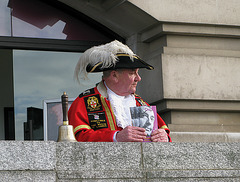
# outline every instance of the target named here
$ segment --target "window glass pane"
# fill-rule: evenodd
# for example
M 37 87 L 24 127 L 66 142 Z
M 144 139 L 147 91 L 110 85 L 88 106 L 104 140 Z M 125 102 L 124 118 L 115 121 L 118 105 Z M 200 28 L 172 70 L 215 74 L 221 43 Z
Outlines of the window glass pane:
M 61 39 L 72 40 L 105 41 L 111 41 L 108 37 L 104 35 L 95 28 L 90 26 L 76 18 L 75 18 L 68 14 L 64 12 L 38 0 L 20 0 L 22 1 L 16 0 L 9 0 L 11 1 L 10 5 L 12 9 L 13 23 L 13 36 L 21 37 L 44 38 Z
M 81 53 L 54 52 L 40 51 L 36 51 L 14 50 L 13 53 L 14 81 L 14 98 L 15 120 L 15 126 L 16 130 L 15 132 L 16 140 L 24 140 L 24 123 L 27 122 L 27 107 L 29 111 L 28 114 L 35 113 L 42 113 L 38 110 L 43 108 L 43 100 L 50 99 L 59 99 L 65 90 L 70 98 L 76 98 L 80 93 L 88 88 L 96 86 L 94 85 L 101 80 L 101 73 L 95 74 L 90 74 L 89 79 L 80 85 L 73 79 L 73 74 L 76 64 L 80 57 Z
M 9 7 L 8 6 L 8 0 L 1 0 L 0 3 L 0 36 L 10 36 L 11 34 L 11 11 Z

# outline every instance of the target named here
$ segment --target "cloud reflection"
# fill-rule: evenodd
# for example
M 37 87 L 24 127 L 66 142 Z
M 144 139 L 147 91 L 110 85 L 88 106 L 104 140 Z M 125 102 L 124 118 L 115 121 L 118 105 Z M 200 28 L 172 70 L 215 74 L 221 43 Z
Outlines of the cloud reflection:
M 7 7 L 8 1 L 9 0 L 1 0 L 0 3 L 0 35 L 3 36 L 10 36 L 11 34 L 11 18 L 10 13 L 11 15 L 11 9 Z
M 94 85 L 101 80 L 101 73 L 97 74 L 93 74 L 89 76 L 89 80 L 83 84 L 79 85 L 73 78 L 73 74 L 75 66 L 82 53 L 51 52 L 45 51 L 32 51 L 14 50 L 14 55 L 13 59 L 14 65 L 14 98 L 15 116 L 16 128 L 19 128 L 16 131 L 16 140 L 24 140 L 23 126 L 23 122 L 27 122 L 27 107 L 32 107 L 43 108 L 42 104 L 43 100 L 50 99 L 59 99 L 65 90 L 70 98 L 76 98 L 80 93 L 88 88 L 96 86 Z
M 52 26 L 47 25 L 42 29 L 41 29 L 18 18 L 14 17 L 12 17 L 13 21 L 13 34 L 14 36 L 27 37 L 36 37 L 47 38 L 66 39 L 67 35 L 63 33 L 63 30 L 66 24 L 66 23 L 60 20 L 57 22 Z

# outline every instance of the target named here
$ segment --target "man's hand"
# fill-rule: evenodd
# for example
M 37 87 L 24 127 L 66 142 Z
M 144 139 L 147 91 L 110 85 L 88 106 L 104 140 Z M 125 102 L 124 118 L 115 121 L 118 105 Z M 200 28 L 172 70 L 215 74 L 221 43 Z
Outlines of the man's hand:
M 152 142 L 168 142 L 168 136 L 165 130 L 163 129 L 156 129 L 158 130 L 154 130 L 151 135 L 151 138 Z
M 145 133 L 145 129 L 143 128 L 131 126 L 127 126 L 127 127 L 120 131 L 116 134 L 116 140 L 119 142 L 142 142 L 144 138 L 145 139 L 147 134 Z

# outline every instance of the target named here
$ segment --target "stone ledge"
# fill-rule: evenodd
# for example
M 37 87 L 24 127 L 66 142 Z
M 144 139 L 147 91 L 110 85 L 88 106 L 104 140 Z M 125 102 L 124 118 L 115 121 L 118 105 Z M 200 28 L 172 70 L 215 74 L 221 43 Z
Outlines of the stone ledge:
M 90 169 L 94 171 L 101 170 L 130 170 L 132 169 L 139 170 L 142 168 L 141 163 L 141 143 L 123 143 L 101 142 L 96 143 L 92 142 L 79 142 L 75 143 L 65 142 L 57 143 L 57 158 L 56 169 L 58 170 L 79 171 L 83 170 Z
M 189 178 L 181 178 L 167 177 L 169 178 L 165 178 L 149 180 L 149 181 L 154 182 L 170 182 L 168 181 L 175 182 L 208 182 L 206 181 L 213 182 L 239 182 L 239 178 L 197 178 L 193 177 Z
M 56 165 L 56 147 L 55 142 L 50 142 L 52 141 L 47 142 L 33 141 L 0 141 L 0 170 L 54 170 Z
M 142 179 L 146 178 L 146 176 L 145 172 L 139 169 L 140 170 L 137 170 L 133 168 L 134 169 L 120 170 L 122 169 L 116 170 L 97 170 L 93 169 L 89 170 L 90 169 L 84 169 L 80 171 L 79 170 L 63 171 L 58 171 L 57 174 L 59 179 Z
M 3 182 L 23 182 L 55 182 L 56 180 L 56 172 L 54 171 L 24 171 L 26 170 L 18 171 L 11 170 L 7 171 L 0 171 L 0 181 Z
M 238 101 L 217 100 L 191 100 L 173 99 L 166 99 L 155 103 L 151 103 L 157 105 L 158 108 L 162 108 L 158 111 L 164 112 L 165 111 L 171 110 L 186 111 L 216 111 L 235 112 L 239 113 L 240 111 L 240 102 Z
M 240 169 L 239 162 L 240 164 L 240 143 L 143 143 L 143 153 L 143 165 L 145 170 L 197 170 L 195 169 L 202 170 L 235 170 Z
M 171 132 L 170 136 L 174 142 L 211 142 L 240 142 L 240 133 L 231 133 L 213 132 Z
M 223 178 L 232 177 L 236 177 L 240 176 L 240 171 L 238 170 L 199 170 L 164 170 L 160 171 L 148 171 L 147 174 L 147 178 L 151 179 L 156 178 L 184 178 L 188 177 L 195 178 L 220 178 L 225 177 Z
M 144 42 L 148 43 L 154 40 L 159 37 L 167 34 L 188 35 L 206 36 L 217 37 L 235 37 L 239 38 L 240 36 L 240 28 L 238 27 L 226 26 L 207 25 L 197 24 L 181 24 L 167 23 L 163 23 L 155 26 L 150 29 L 143 31 L 141 37 L 141 41 Z
M 65 143 L 29 141 L 30 142 L 10 141 L 0 141 L 0 162 L 1 166 L 0 173 L 0 177 L 1 181 L 72 181 L 165 181 L 169 180 L 174 181 L 227 181 L 226 179 L 233 181 L 238 180 L 240 176 L 240 143 L 146 143 L 121 143 L 101 142 L 97 143 L 89 142 Z M 18 164 L 14 167 L 14 163 Z
M 210 132 L 208 133 L 212 132 L 214 133 L 221 132 L 226 133 L 230 132 L 235 133 L 239 133 L 240 131 L 240 126 L 238 125 L 219 125 L 215 124 L 209 125 L 208 124 L 202 125 L 197 123 L 195 124 L 181 124 L 183 125 L 177 124 L 168 124 L 170 131 L 179 132 L 204 132 L 202 133 L 207 132 L 205 133 Z
M 231 57 L 240 57 L 240 51 L 232 50 L 216 50 L 212 49 L 196 48 L 183 48 L 167 47 L 163 47 L 163 53 L 166 54 L 178 54 L 183 55 L 181 54 L 188 55 L 195 55 L 210 56 L 214 56 Z

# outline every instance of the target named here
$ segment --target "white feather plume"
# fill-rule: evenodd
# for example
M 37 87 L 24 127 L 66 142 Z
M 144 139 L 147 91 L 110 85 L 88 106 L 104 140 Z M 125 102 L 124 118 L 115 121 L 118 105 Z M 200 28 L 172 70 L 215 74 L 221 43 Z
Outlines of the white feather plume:
M 127 46 L 116 40 L 109 43 L 103 45 L 97 46 L 95 46 L 85 51 L 81 56 L 75 68 L 74 78 L 75 77 L 79 82 L 79 76 L 81 80 L 82 79 L 86 79 L 87 77 L 87 73 L 86 68 L 89 63 L 92 67 L 98 63 L 102 62 L 102 68 L 107 68 L 112 66 L 116 64 L 117 60 L 116 54 L 119 53 L 124 53 L 129 54 L 129 55 L 132 60 L 134 54 L 131 49 Z

